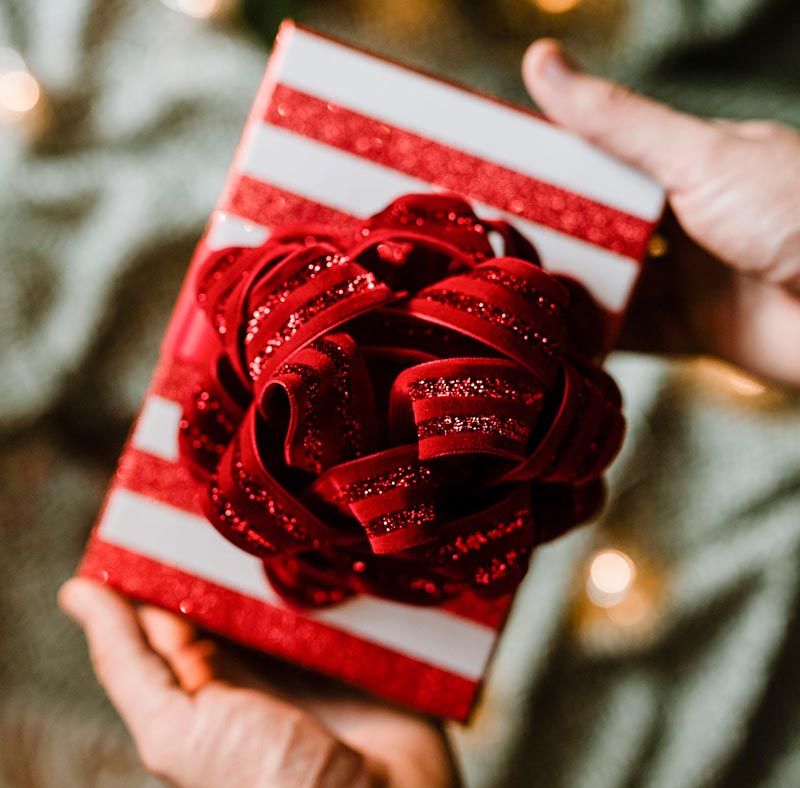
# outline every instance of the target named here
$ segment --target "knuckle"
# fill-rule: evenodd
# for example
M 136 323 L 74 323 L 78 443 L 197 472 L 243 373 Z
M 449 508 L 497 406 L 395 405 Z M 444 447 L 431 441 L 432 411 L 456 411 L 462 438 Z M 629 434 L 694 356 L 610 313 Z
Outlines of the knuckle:
M 336 741 L 332 744 L 329 754 L 328 760 L 330 773 L 338 777 L 342 786 L 355 786 L 366 785 L 366 781 L 369 775 L 366 762 L 363 756 L 342 742 Z
M 320 750 L 318 757 L 310 766 L 308 777 L 309 784 L 315 788 L 367 788 L 369 775 L 364 757 L 343 743 L 331 738 Z
M 617 83 L 607 83 L 599 93 L 597 104 L 600 111 L 612 112 L 616 112 L 628 105 L 631 101 L 634 94 L 628 87 Z
M 740 134 L 746 137 L 764 142 L 768 142 L 786 139 L 796 138 L 799 136 L 796 130 L 784 124 L 777 121 L 765 119 L 743 120 L 734 125 L 738 129 Z
M 770 120 L 760 122 L 761 128 L 766 136 L 774 137 L 784 134 L 789 128 L 780 123 Z
M 620 117 L 625 113 L 631 105 L 634 94 L 629 88 L 619 84 L 596 81 L 587 87 L 580 107 L 576 110 L 583 116 L 579 119 L 583 135 L 591 142 L 602 145 L 604 139 L 617 124 Z
M 753 121 L 753 127 L 759 129 L 764 137 L 772 139 L 783 136 L 790 132 L 794 132 L 787 126 L 774 120 Z

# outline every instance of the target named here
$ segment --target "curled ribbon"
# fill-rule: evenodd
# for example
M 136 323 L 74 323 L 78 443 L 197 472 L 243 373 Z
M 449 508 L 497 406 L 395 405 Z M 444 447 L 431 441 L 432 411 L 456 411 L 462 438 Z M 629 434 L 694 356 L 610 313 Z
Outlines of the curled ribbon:
M 479 219 L 464 200 L 448 195 L 413 195 L 401 198 L 363 224 L 355 240 L 323 227 L 293 227 L 278 231 L 258 249 L 230 248 L 211 254 L 199 269 L 195 295 L 219 339 L 204 379 L 185 404 L 180 437 L 182 459 L 203 482 L 202 505 L 210 521 L 230 542 L 262 559 L 270 581 L 289 601 L 316 606 L 337 602 L 354 593 L 367 593 L 419 604 L 436 604 L 470 590 L 488 598 L 506 593 L 522 580 L 533 548 L 594 515 L 603 500 L 602 474 L 620 447 L 624 428 L 619 390 L 593 361 L 600 312 L 576 282 L 544 272 L 532 246 L 507 223 Z M 504 256 L 494 254 L 492 235 L 504 246 Z

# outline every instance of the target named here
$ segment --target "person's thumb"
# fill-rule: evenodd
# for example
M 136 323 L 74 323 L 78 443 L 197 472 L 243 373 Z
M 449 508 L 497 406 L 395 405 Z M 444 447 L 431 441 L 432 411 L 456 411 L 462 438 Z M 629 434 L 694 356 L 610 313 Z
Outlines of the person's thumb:
M 681 189 L 692 185 L 720 139 L 721 132 L 714 124 L 682 113 L 632 92 L 622 86 L 584 73 L 567 59 L 556 41 L 543 38 L 530 46 L 523 60 L 522 75 L 529 92 L 545 114 L 554 121 L 574 131 L 608 152 L 648 173 L 669 189 Z

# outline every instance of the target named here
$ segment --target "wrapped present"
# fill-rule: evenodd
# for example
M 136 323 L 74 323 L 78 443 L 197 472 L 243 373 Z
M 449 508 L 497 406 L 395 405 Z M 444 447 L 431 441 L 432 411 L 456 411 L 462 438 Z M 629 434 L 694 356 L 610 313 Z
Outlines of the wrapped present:
M 618 391 L 596 363 L 610 347 L 663 205 L 663 190 L 649 179 L 530 112 L 464 90 L 285 22 L 244 132 L 226 185 L 197 250 L 163 343 L 161 358 L 79 570 L 132 596 L 181 613 L 214 632 L 347 681 L 423 712 L 463 720 L 470 712 L 513 594 L 535 547 L 592 515 L 602 499 L 601 475 L 619 446 L 623 429 Z

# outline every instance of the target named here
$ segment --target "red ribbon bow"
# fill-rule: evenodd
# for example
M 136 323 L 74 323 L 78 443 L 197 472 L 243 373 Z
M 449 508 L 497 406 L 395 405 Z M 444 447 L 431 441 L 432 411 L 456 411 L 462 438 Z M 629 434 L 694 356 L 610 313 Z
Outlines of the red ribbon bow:
M 185 405 L 180 438 L 183 459 L 206 484 L 201 503 L 211 523 L 231 542 L 262 559 L 270 581 L 288 600 L 319 606 L 362 592 L 420 604 L 437 603 L 470 590 L 491 598 L 508 592 L 523 578 L 533 548 L 595 514 L 603 495 L 601 475 L 619 449 L 624 429 L 619 389 L 590 359 L 601 333 L 598 310 L 577 283 L 543 271 L 533 247 L 507 223 L 480 220 L 459 197 L 414 194 L 400 199 L 364 223 L 356 239 L 342 238 L 329 228 L 293 227 L 278 231 L 259 248 L 230 248 L 211 254 L 198 271 L 197 298 L 221 340 L 205 379 Z M 504 244 L 504 256 L 497 258 L 489 239 L 494 235 Z

